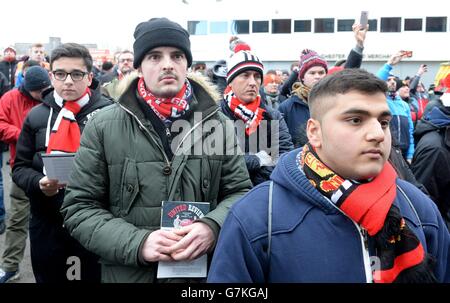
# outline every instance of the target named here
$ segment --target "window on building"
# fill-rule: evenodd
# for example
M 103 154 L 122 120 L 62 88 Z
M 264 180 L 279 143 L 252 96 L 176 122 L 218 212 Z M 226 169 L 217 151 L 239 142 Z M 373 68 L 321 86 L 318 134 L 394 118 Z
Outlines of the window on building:
M 372 19 L 368 20 L 369 27 L 369 31 L 377 31 L 378 29 L 378 24 L 377 19 Z
M 234 34 L 249 34 L 249 20 L 233 20 L 231 26 L 231 33 Z
M 339 32 L 346 31 L 352 31 L 352 26 L 355 22 L 355 19 L 341 19 L 339 20 L 338 21 L 338 30 Z
M 194 35 L 206 35 L 207 33 L 207 21 L 188 21 L 188 30 L 189 34 Z
M 269 21 L 252 21 L 252 32 L 255 33 L 268 33 L 269 31 Z
M 311 32 L 311 20 L 295 20 L 294 23 L 294 32 Z
M 404 22 L 404 30 L 407 31 L 421 31 L 422 29 L 422 22 L 423 20 L 419 18 L 416 18 L 412 19 L 405 19 Z
M 216 22 L 210 22 L 210 33 L 216 34 L 220 34 L 227 33 L 228 31 L 228 22 L 224 21 L 218 21 Z
M 401 32 L 401 18 L 399 17 L 394 17 L 390 18 L 386 17 L 385 18 L 381 18 L 381 32 Z
M 317 33 L 333 33 L 334 31 L 334 18 L 317 18 L 319 19 L 314 19 L 314 32 Z
M 273 19 L 272 22 L 272 33 L 276 34 L 281 33 L 291 33 L 291 19 Z
M 447 24 L 447 17 L 426 17 L 426 31 L 429 32 L 446 32 Z

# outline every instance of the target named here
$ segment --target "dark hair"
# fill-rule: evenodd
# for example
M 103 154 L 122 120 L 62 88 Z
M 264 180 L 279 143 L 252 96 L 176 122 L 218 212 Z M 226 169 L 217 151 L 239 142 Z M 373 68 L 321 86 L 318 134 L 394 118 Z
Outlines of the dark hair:
M 84 63 L 86 66 L 88 72 L 92 71 L 93 64 L 93 60 L 90 54 L 88 49 L 84 46 L 76 43 L 66 43 L 61 45 L 52 51 L 51 55 L 50 64 L 50 68 L 53 69 L 53 62 L 61 58 L 67 57 L 70 58 L 79 58 L 83 59 Z
M 35 66 L 40 66 L 40 63 L 34 60 L 29 60 L 25 61 L 23 65 L 22 70 L 24 70 L 30 67 Z
M 309 94 L 308 100 L 308 104 L 312 116 L 313 110 L 318 99 L 328 96 L 334 96 L 338 94 L 345 94 L 351 91 L 355 91 L 365 93 L 372 95 L 377 93 L 381 93 L 385 94 L 387 91 L 387 84 L 373 74 L 361 69 L 344 69 L 343 70 L 324 77 L 321 81 L 314 85 Z
M 114 67 L 113 63 L 109 61 L 104 61 L 106 62 L 103 62 L 102 66 L 102 70 L 104 71 L 108 71 L 112 69 Z

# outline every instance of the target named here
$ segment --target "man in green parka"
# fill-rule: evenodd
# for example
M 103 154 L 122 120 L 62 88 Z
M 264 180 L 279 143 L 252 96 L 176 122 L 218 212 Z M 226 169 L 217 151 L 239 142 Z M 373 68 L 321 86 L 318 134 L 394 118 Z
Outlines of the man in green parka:
M 215 101 L 221 99 L 204 80 L 187 74 L 188 67 L 192 64 L 189 35 L 180 25 L 165 18 L 155 18 L 137 25 L 134 35 L 134 66 L 140 75 L 130 83 L 116 104 L 106 108 L 93 117 L 85 127 L 61 210 L 66 228 L 83 246 L 101 257 L 103 282 L 157 282 L 156 272 L 159 261 L 192 260 L 213 251 L 221 227 L 233 203 L 252 187 L 243 157 L 239 151 L 234 133 L 233 128 L 225 125 L 229 122 L 221 113 Z M 188 201 L 209 202 L 211 211 L 204 217 L 189 225 L 175 231 L 160 230 L 162 201 Z

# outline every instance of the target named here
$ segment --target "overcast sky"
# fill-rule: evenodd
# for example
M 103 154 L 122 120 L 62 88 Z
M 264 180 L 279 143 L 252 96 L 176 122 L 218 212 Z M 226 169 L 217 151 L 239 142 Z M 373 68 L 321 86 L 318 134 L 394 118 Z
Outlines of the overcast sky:
M 43 0 L 20 0 L 20 5 L 10 5 L 8 9 L 2 4 L 0 23 L 0 48 L 18 42 L 48 42 L 49 36 L 62 38 L 62 42 L 97 43 L 100 48 L 131 48 L 133 41 L 133 30 L 138 23 L 154 17 L 160 17 L 164 16 L 174 20 L 181 20 L 194 17 L 221 20 L 258 15 L 269 19 L 275 15 L 282 17 L 317 17 L 319 13 L 328 17 L 338 16 L 343 17 L 356 17 L 361 10 L 370 10 L 369 17 L 374 16 L 374 12 L 386 14 L 392 11 L 406 11 L 411 4 L 420 15 L 424 15 L 424 10 L 445 11 L 447 16 L 450 5 L 448 0 L 429 0 L 425 2 L 405 4 L 401 1 L 383 0 L 319 0 L 315 1 L 295 0 L 184 0 L 189 4 L 184 4 L 182 0 L 87 0 L 65 1 Z M 432 4 L 438 2 L 439 6 Z

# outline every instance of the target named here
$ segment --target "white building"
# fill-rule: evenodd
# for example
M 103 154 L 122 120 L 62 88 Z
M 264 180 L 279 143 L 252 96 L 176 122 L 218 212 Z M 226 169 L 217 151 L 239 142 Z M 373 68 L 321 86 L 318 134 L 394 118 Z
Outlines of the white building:
M 179 15 L 174 19 L 190 30 L 194 60 L 210 63 L 227 57 L 231 54 L 227 44 L 231 35 L 236 35 L 249 44 L 265 64 L 266 69 L 277 68 L 288 69 L 291 63 L 298 60 L 301 50 L 305 48 L 313 49 L 325 57 L 331 65 L 338 60 L 346 58 L 351 48 L 355 46 L 355 40 L 351 28 L 354 21 L 359 22 L 361 10 L 368 11 L 370 28 L 365 43 L 363 68 L 375 72 L 393 54 L 400 50 L 410 50 L 414 55 L 395 66 L 393 73 L 403 78 L 414 75 L 420 64 L 427 63 L 430 71 L 422 77 L 426 85 L 432 84 L 440 63 L 450 61 L 449 43 L 450 39 L 449 19 L 450 13 L 450 3 L 446 1 L 432 0 L 421 3 L 405 3 L 382 0 L 376 1 L 336 1 L 321 5 L 322 2 L 281 0 L 273 1 L 249 1 L 227 0 L 216 1 L 186 0 L 187 4 L 180 3 Z

